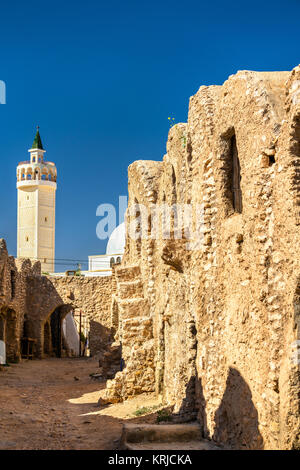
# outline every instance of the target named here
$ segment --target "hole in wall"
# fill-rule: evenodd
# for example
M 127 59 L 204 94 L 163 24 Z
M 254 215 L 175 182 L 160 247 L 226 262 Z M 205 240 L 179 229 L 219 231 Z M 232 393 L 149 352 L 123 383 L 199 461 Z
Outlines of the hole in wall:
M 276 156 L 273 155 L 269 156 L 269 164 L 270 166 L 274 164 L 275 162 L 275 157 Z
M 238 151 L 238 146 L 235 132 L 233 128 L 230 128 L 221 138 L 221 145 L 223 148 L 220 158 L 222 166 L 221 168 L 223 181 L 222 188 L 224 203 L 225 216 L 230 216 L 233 212 L 238 213 L 242 213 L 242 199 L 241 180 L 242 176 Z

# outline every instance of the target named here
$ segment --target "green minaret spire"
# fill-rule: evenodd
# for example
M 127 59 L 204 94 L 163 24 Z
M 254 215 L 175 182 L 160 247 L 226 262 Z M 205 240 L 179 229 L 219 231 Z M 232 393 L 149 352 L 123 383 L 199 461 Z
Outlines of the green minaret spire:
M 43 147 L 41 138 L 39 132 L 39 126 L 37 126 L 37 130 L 35 138 L 33 142 L 32 148 L 35 149 L 45 150 L 43 148 Z

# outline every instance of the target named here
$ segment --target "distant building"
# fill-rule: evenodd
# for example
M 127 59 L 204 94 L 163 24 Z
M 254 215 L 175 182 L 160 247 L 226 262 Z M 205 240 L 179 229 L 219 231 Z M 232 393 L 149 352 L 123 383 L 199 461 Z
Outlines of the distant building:
M 54 272 L 55 244 L 55 204 L 57 171 L 54 163 L 45 161 L 44 156 L 45 151 L 43 147 L 38 129 L 31 149 L 29 149 L 30 157 L 29 161 L 20 162 L 17 169 L 18 211 L 18 226 L 17 257 L 41 261 L 42 272 Z
M 107 244 L 106 254 L 102 255 L 93 255 L 89 256 L 89 271 L 83 271 L 82 274 L 89 276 L 110 276 L 112 272 L 111 268 L 113 264 L 117 264 L 121 263 L 123 257 L 125 246 L 125 222 L 116 227 L 112 233 Z

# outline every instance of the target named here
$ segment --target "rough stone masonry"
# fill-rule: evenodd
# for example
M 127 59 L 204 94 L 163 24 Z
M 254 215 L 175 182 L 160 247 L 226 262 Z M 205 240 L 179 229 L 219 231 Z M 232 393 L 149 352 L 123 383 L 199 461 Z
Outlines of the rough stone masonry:
M 116 401 L 147 391 L 154 391 L 174 406 L 176 421 L 198 419 L 204 436 L 237 449 L 291 449 L 300 447 L 300 386 L 298 353 L 300 302 L 299 232 L 300 178 L 300 66 L 291 71 L 270 73 L 242 71 L 231 77 L 221 86 L 202 86 L 190 100 L 188 123 L 175 125 L 169 132 L 167 151 L 162 162 L 136 161 L 129 168 L 129 208 L 127 212 L 127 231 L 133 219 L 129 209 L 133 205 L 148 207 L 148 236 L 134 239 L 127 236 L 126 251 L 122 266 L 116 270 L 117 289 L 114 309 L 126 367 L 108 385 L 102 397 L 103 402 Z M 186 204 L 192 206 L 194 219 L 197 206 L 203 208 L 200 246 L 190 250 L 185 239 L 165 238 L 163 233 L 152 237 L 152 209 L 162 204 Z
M 28 259 L 15 259 L 8 255 L 4 239 L 0 239 L 0 339 L 6 343 L 7 358 L 8 362 L 18 362 L 21 358 L 22 339 L 29 338 L 35 342 L 34 349 L 34 356 L 40 358 L 56 354 L 54 337 L 55 333 L 52 320 L 55 314 L 60 324 L 60 331 L 62 321 L 70 311 L 77 312 L 81 311 L 89 321 L 90 331 L 90 350 L 92 355 L 109 350 L 114 336 L 114 331 L 111 327 L 111 303 L 115 286 L 114 271 L 112 276 L 108 277 L 87 278 L 79 276 L 65 277 L 49 277 L 41 275 L 41 266 L 40 262 L 31 263 Z M 65 353 L 70 354 L 62 336 L 60 340 Z

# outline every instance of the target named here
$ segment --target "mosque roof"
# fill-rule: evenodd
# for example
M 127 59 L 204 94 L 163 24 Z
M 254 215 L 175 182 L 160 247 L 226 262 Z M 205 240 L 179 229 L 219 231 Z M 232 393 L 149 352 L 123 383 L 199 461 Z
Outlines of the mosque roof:
M 122 254 L 124 253 L 125 245 L 125 223 L 123 222 L 118 226 L 114 229 L 108 241 L 107 246 L 106 253 L 107 255 L 114 254 Z

